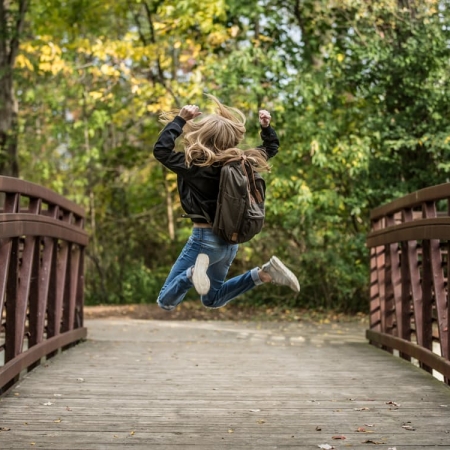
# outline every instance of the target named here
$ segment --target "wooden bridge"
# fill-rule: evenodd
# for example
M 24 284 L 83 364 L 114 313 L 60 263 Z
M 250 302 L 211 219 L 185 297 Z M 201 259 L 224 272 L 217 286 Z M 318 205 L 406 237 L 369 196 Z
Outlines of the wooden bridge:
M 270 449 L 281 448 L 304 449 L 450 449 L 450 416 L 449 307 L 447 283 L 450 264 L 448 256 L 450 237 L 450 184 L 433 187 L 408 196 L 372 211 L 373 230 L 367 239 L 371 252 L 371 306 L 369 330 L 357 322 L 340 324 L 199 322 L 114 320 L 83 321 L 83 256 L 88 237 L 83 229 L 84 212 L 77 206 L 47 189 L 19 180 L 0 177 L 3 211 L 0 215 L 0 384 L 0 449 L 42 448 L 47 449 Z

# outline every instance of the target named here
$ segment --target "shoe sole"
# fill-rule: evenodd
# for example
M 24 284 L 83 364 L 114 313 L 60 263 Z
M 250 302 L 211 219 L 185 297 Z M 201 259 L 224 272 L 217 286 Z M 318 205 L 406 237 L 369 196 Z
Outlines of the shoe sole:
M 199 295 L 205 295 L 209 292 L 210 288 L 210 281 L 206 273 L 209 266 L 209 259 L 208 255 L 200 253 L 197 257 L 192 277 L 192 281 L 196 290 Z
M 295 292 L 300 292 L 300 285 L 295 275 L 275 256 L 274 256 L 270 259 L 271 263 L 276 269 L 280 271 L 289 279 L 290 283 L 288 286 Z

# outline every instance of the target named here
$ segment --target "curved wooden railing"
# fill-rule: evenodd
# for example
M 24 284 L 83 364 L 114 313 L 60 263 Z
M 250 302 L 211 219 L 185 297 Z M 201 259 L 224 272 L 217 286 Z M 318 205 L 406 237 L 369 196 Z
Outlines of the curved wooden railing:
M 446 383 L 450 385 L 450 315 L 449 311 L 450 237 L 450 183 L 420 190 L 371 211 L 372 230 L 367 239 L 367 244 L 370 249 L 371 272 L 370 289 L 370 328 L 366 334 L 370 342 L 392 352 L 397 349 L 400 357 L 409 360 L 416 359 L 422 368 L 431 373 L 435 371 L 442 374 Z
M 87 234 L 83 229 L 85 215 L 83 209 L 54 192 L 35 184 L 14 178 L 0 177 L 0 365 L 0 394 L 17 380 L 22 371 L 32 368 L 44 357 L 50 357 L 59 349 L 86 337 L 86 330 L 83 326 L 84 250 L 88 242 Z

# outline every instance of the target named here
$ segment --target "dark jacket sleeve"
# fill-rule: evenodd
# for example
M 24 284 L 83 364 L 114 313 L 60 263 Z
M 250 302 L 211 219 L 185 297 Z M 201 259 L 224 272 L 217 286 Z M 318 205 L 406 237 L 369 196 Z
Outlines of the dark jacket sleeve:
M 186 122 L 185 120 L 178 116 L 176 116 L 174 120 L 166 125 L 160 134 L 158 139 L 153 148 L 153 154 L 157 160 L 170 170 L 178 174 L 182 174 L 190 170 L 186 167 L 185 154 L 182 152 L 178 152 L 174 151 L 176 139 L 182 134 L 182 129 Z
M 268 158 L 272 158 L 278 153 L 278 149 L 280 145 L 279 140 L 277 134 L 274 129 L 270 126 L 263 128 L 262 126 L 260 135 L 263 142 L 262 146 L 257 147 L 264 150 Z

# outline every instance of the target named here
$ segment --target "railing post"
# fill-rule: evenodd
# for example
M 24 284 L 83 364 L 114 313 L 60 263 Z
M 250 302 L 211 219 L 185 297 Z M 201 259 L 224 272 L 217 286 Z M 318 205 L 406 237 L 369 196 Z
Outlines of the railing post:
M 5 363 L 11 360 L 19 353 L 19 349 L 16 347 L 19 340 L 17 336 L 19 332 L 17 324 L 17 306 L 16 302 L 17 294 L 17 279 L 18 267 L 19 239 L 17 238 L 13 238 L 11 244 L 10 251 L 9 266 L 6 289 L 6 302 L 5 343 Z
M 374 247 L 370 249 L 370 320 L 370 328 L 381 332 L 381 312 L 380 297 L 379 280 L 378 255 L 379 247 Z M 378 220 L 372 222 L 372 231 L 380 230 L 380 221 Z

